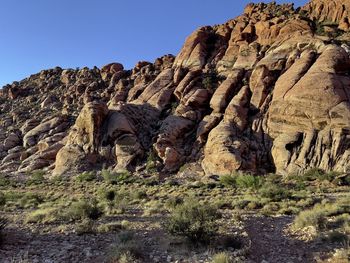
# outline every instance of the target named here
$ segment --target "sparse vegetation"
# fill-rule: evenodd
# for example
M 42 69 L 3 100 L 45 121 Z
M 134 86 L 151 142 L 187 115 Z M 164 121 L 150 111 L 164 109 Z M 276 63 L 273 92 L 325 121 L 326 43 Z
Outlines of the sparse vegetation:
M 182 204 L 177 206 L 171 213 L 166 225 L 167 230 L 172 234 L 187 237 L 192 243 L 205 243 L 210 241 L 210 239 L 214 237 L 218 228 L 217 220 L 219 216 L 217 209 L 210 205 L 206 204 L 201 204 L 196 200 L 188 199 Z
M 120 172 L 113 172 L 106 170 L 102 170 L 102 176 L 104 180 L 108 183 L 113 185 L 120 184 L 125 184 L 133 182 L 134 180 L 128 171 Z
M 84 172 L 80 174 L 76 177 L 76 180 L 80 182 L 89 182 L 93 181 L 97 179 L 96 173 L 93 171 L 89 172 Z
M 45 172 L 41 170 L 36 170 L 31 173 L 30 177 L 27 181 L 27 185 L 39 185 L 45 182 L 45 176 L 44 178 Z
M 226 252 L 220 252 L 222 253 L 218 253 L 213 256 L 213 258 L 212 263 L 231 263 L 232 261 L 230 255 Z

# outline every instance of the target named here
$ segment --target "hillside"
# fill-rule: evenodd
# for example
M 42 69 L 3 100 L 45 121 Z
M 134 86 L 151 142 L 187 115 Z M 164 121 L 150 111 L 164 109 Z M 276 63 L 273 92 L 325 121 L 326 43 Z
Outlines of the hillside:
M 308 5 L 296 11 L 292 5 L 258 4 L 248 5 L 242 15 L 222 25 L 200 28 L 188 37 L 180 53 L 175 57 L 168 55 L 157 59 L 154 63 L 140 62 L 131 70 L 125 70 L 121 64 L 113 63 L 99 69 L 65 69 L 57 68 L 43 71 L 24 80 L 5 86 L 1 92 L 1 126 L 0 135 L 3 142 L 0 149 L 1 171 L 14 174 L 30 172 L 38 169 L 51 170 L 57 175 L 104 167 L 142 171 L 147 157 L 152 154 L 158 158 L 157 167 L 158 171 L 175 172 L 185 163 L 194 163 L 207 174 L 223 175 L 235 170 L 249 171 L 262 174 L 268 172 L 283 174 L 290 172 L 302 172 L 313 167 L 343 172 L 350 163 L 349 61 L 347 5 L 337 6 L 338 1 L 312 1 Z
M 4 228 L 4 246 L 0 248 L 1 262 L 281 262 L 344 262 L 348 262 L 350 253 L 348 248 L 350 229 L 350 41 L 350 0 L 312 0 L 303 7 L 295 9 L 293 4 L 248 4 L 242 15 L 223 24 L 199 28 L 188 37 L 178 55 L 165 55 L 152 62 L 140 61 L 130 71 L 116 61 L 101 68 L 63 69 L 59 67 L 42 71 L 23 80 L 14 82 L 0 89 L 0 208 L 0 232 Z M 215 261 L 215 253 L 222 253 L 229 261 Z M 187 237 L 192 245 L 170 235 Z M 185 223 L 192 229 L 180 230 Z M 187 215 L 186 222 L 175 223 Z

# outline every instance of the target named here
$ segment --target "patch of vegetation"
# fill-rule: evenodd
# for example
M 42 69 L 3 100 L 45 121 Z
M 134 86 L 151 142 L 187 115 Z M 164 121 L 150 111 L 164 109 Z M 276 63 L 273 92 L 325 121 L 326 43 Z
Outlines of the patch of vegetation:
M 75 231 L 77 234 L 78 235 L 90 234 L 95 233 L 95 225 L 93 220 L 89 219 L 85 219 L 75 225 Z
M 153 149 L 151 149 L 148 154 L 147 157 L 146 167 L 146 171 L 149 173 L 156 173 L 157 171 L 157 159 L 158 159 L 157 155 Z
M 213 257 L 212 263 L 231 263 L 232 261 L 232 260 L 229 253 L 225 252 L 222 252 L 215 254 Z
M 121 223 L 117 222 L 111 222 L 109 223 L 103 224 L 98 226 L 97 228 L 97 232 L 100 233 L 105 233 L 119 231 L 125 228 L 123 226 Z
M 338 27 L 338 23 L 335 23 L 330 21 L 318 22 L 318 20 L 315 24 L 315 33 L 316 35 L 325 36 L 332 38 L 336 38 L 340 36 L 344 33 L 344 31 L 339 29 Z
M 183 204 L 177 206 L 171 213 L 167 222 L 165 226 L 168 231 L 172 234 L 185 237 L 189 239 L 193 243 L 208 243 L 210 239 L 214 237 L 218 229 L 218 225 L 217 220 L 220 216 L 216 208 L 208 204 L 202 204 L 195 200 L 191 199 L 187 199 Z
M 96 173 L 93 171 L 89 172 L 85 172 L 78 175 L 75 179 L 79 182 L 89 182 L 93 181 L 97 179 Z
M 212 68 L 208 70 L 208 72 L 203 74 L 202 79 L 202 84 L 205 89 L 212 91 L 216 90 L 218 86 L 219 80 L 220 82 L 220 78 L 218 74 L 218 73 L 215 68 Z
M 33 185 L 38 185 L 42 184 L 46 181 L 44 176 L 45 174 L 45 172 L 41 170 L 36 170 L 31 173 L 30 177 L 27 181 L 27 184 L 28 186 Z
M 6 202 L 6 198 L 4 194 L 1 192 L 0 193 L 0 207 L 5 206 Z
M 4 217 L 0 216 L 0 246 L 3 240 L 3 231 L 7 225 L 8 224 L 8 220 Z
M 134 262 L 139 262 L 138 260 L 142 258 L 143 254 L 143 248 L 141 244 L 135 236 L 136 235 L 132 232 L 128 231 L 125 231 L 118 234 L 116 244 L 110 249 L 107 262 L 121 262 L 125 263 Z
M 220 183 L 225 186 L 228 187 L 234 187 L 244 189 L 252 189 L 256 190 L 260 188 L 263 182 L 263 178 L 259 176 L 255 176 L 248 174 L 234 174 L 230 175 L 220 176 Z
M 122 184 L 126 184 L 134 182 L 134 178 L 132 177 L 128 171 L 120 172 L 111 172 L 107 170 L 102 170 L 101 174 L 105 182 L 106 182 L 113 185 Z
M 283 186 L 270 183 L 265 183 L 261 189 L 259 191 L 260 195 L 264 198 L 268 198 L 273 201 L 276 202 L 286 199 L 291 197 L 291 194 L 289 190 L 284 187 Z
M 68 210 L 67 215 L 70 219 L 75 220 L 87 219 L 96 220 L 100 217 L 103 213 L 101 209 L 98 205 L 98 204 L 97 200 L 92 198 L 93 199 L 83 199 L 83 200 L 72 203 Z
M 306 227 L 314 227 L 317 231 L 318 235 L 321 236 L 322 235 L 334 240 L 341 236 L 350 236 L 350 202 L 349 198 L 342 198 L 333 202 L 324 202 L 316 205 L 312 208 L 301 212 L 299 214 L 295 219 L 293 224 L 293 228 L 297 230 L 302 229 Z

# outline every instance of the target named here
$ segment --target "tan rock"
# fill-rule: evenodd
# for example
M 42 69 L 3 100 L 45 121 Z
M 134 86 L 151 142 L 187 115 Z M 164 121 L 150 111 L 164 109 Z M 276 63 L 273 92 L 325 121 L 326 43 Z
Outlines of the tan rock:
M 243 70 L 242 69 L 238 69 L 231 73 L 225 81 L 217 88 L 212 97 L 210 101 L 210 107 L 217 113 L 223 112 L 232 98 L 235 92 L 239 85 L 243 74 Z

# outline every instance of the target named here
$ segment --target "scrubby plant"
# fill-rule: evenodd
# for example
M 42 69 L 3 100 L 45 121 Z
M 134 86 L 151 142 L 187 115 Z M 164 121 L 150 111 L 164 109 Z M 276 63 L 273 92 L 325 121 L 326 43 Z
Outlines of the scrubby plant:
M 0 187 L 3 187 L 11 185 L 13 183 L 10 179 L 6 178 L 4 177 L 6 176 L 0 175 Z
M 255 176 L 247 174 L 243 174 L 241 175 L 237 175 L 235 179 L 236 179 L 236 183 L 237 187 L 245 189 L 247 188 L 251 188 L 257 190 L 262 185 L 263 181 L 262 177 L 258 176 Z
M 128 171 L 118 172 L 111 172 L 107 170 L 102 170 L 101 174 L 102 174 L 103 179 L 108 183 L 113 185 L 120 184 L 126 184 L 131 183 L 135 180 L 134 179 L 130 174 Z
M 45 176 L 44 178 L 45 172 L 41 170 L 36 170 L 31 173 L 30 177 L 27 181 L 27 185 L 39 185 L 45 182 Z
M 97 230 L 98 233 L 105 233 L 117 231 L 122 230 L 124 228 L 120 222 L 111 222 L 109 223 L 103 224 L 98 226 L 96 230 Z
M 75 225 L 75 231 L 77 235 L 79 235 L 90 234 L 95 233 L 95 226 L 93 220 L 89 219 L 85 219 Z
M 273 201 L 280 201 L 284 199 L 290 198 L 291 194 L 289 190 L 286 188 L 280 185 L 276 185 L 271 183 L 265 183 L 259 191 L 260 195 L 264 198 L 268 198 L 272 200 Z
M 5 206 L 6 202 L 6 197 L 1 191 L 0 193 L 0 207 Z
M 218 253 L 213 256 L 212 263 L 231 263 L 232 261 L 230 256 L 229 253 L 225 252 L 221 252 L 219 253 Z
M 18 206 L 21 208 L 34 208 L 38 207 L 38 205 L 44 202 L 44 199 L 42 195 L 36 193 L 28 192 L 26 193 L 18 199 Z
M 143 253 L 143 249 L 141 244 L 135 237 L 134 233 L 129 231 L 125 231 L 120 233 L 117 235 L 117 241 L 115 245 L 109 250 L 108 260 L 107 262 L 121 262 L 125 263 L 134 262 L 138 262 L 138 259 L 142 258 Z
M 89 182 L 93 181 L 97 179 L 96 173 L 93 171 L 89 172 L 84 172 L 78 175 L 75 179 L 79 182 Z
M 8 224 L 8 220 L 4 217 L 0 216 L 0 246 L 3 240 L 3 231 L 7 225 Z
M 154 150 L 152 148 L 148 153 L 147 157 L 146 166 L 146 171 L 149 173 L 153 173 L 157 172 L 157 161 L 158 157 Z M 174 109 L 173 109 L 174 111 L 176 110 Z
M 183 204 L 177 206 L 171 213 L 169 217 L 165 226 L 168 231 L 172 234 L 185 237 L 189 239 L 193 243 L 205 243 L 209 242 L 212 237 L 216 234 L 218 227 L 217 220 L 219 216 L 218 210 L 214 207 L 208 204 L 202 204 L 195 200 L 191 199 L 187 199 Z
M 321 231 L 330 228 L 337 228 L 336 224 L 342 224 L 346 223 L 348 217 L 342 214 L 350 214 L 350 207 L 349 198 L 344 198 L 337 201 L 333 203 L 325 202 L 318 204 L 316 204 L 313 208 L 300 212 L 298 216 L 294 220 L 293 227 L 296 229 L 305 228 L 303 227 L 314 226 L 317 230 Z M 329 219 L 331 217 L 335 217 L 335 220 L 333 220 L 333 224 Z
M 173 209 L 177 207 L 179 205 L 183 204 L 184 201 L 183 198 L 179 197 L 180 196 L 177 196 L 173 197 L 169 197 L 166 202 L 166 207 L 170 208 L 168 209 Z
M 212 91 L 216 90 L 216 89 L 218 86 L 220 81 L 224 79 L 218 74 L 218 73 L 215 67 L 216 66 L 210 66 L 207 72 L 203 74 L 202 75 L 202 84 L 205 89 Z
M 236 185 L 236 178 L 234 176 L 230 175 L 224 175 L 219 178 L 221 184 L 226 187 L 235 187 Z
M 73 220 L 77 220 L 86 219 L 96 220 L 103 214 L 101 209 L 98 205 L 97 200 L 92 198 L 93 199 L 85 199 L 78 201 L 72 203 L 68 210 L 67 217 Z

